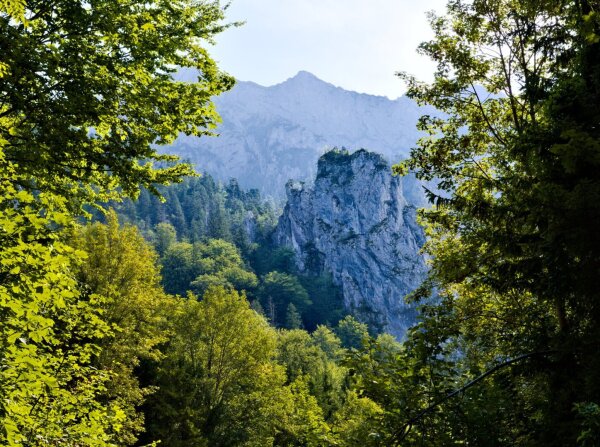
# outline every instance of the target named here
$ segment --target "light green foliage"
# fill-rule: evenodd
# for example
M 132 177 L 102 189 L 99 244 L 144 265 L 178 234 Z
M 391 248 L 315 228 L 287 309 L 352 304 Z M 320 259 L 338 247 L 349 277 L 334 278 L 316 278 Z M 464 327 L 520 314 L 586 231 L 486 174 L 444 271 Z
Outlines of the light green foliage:
M 111 335 L 104 338 L 99 344 L 101 351 L 93 366 L 110 373 L 106 391 L 101 394 L 102 400 L 108 399 L 117 402 L 128 418 L 114 440 L 120 445 L 132 445 L 136 440 L 137 434 L 143 430 L 143 415 L 137 410 L 151 389 L 142 387 L 135 372 L 141 361 L 156 361 L 162 357 L 157 345 L 167 340 L 166 317 L 175 304 L 172 298 L 166 296 L 161 286 L 157 262 L 157 256 L 135 227 L 129 226 L 120 229 L 116 214 L 110 211 L 106 225 L 96 223 L 77 229 L 72 245 L 88 253 L 79 270 L 79 281 L 89 290 L 106 298 L 103 305 L 103 320 L 110 324 L 113 330 Z
M 193 299 L 181 300 L 176 313 L 171 315 L 174 335 L 158 370 L 158 392 L 151 399 L 150 434 L 170 446 L 207 445 L 215 446 L 234 445 L 270 445 L 280 413 L 285 411 L 286 402 L 281 393 L 285 379 L 284 370 L 272 361 L 275 354 L 276 334 L 263 318 L 251 309 L 244 296 L 222 287 L 211 287 L 200 302 Z
M 95 399 L 103 390 L 110 373 L 91 367 L 99 354 L 101 341 L 111 334 L 111 329 L 102 319 L 103 297 L 80 293 L 74 271 L 86 254 L 72 248 L 63 241 L 63 233 L 55 229 L 73 224 L 62 199 L 48 194 L 33 195 L 15 187 L 12 165 L 8 164 L 0 151 L 0 162 L 4 178 L 0 182 L 0 338 L 0 444 L 11 446 L 24 445 L 33 446 L 64 445 L 111 446 L 111 433 L 118 432 L 125 413 L 112 401 L 99 402 Z
M 336 436 L 339 445 L 347 447 L 358 447 L 381 446 L 385 445 L 383 438 L 379 432 L 379 423 L 383 410 L 375 403 L 368 398 L 360 397 L 353 391 L 349 391 L 347 395 L 343 406 L 333 419 L 332 429 Z
M 365 427 L 358 427 L 351 423 L 347 428 L 349 431 L 358 430 L 357 436 L 367 436 L 367 445 L 417 445 L 422 440 L 424 445 L 441 446 L 454 445 L 444 429 L 434 417 L 423 422 L 424 430 L 420 431 L 421 424 L 411 429 L 407 437 L 405 424 L 429 404 L 438 387 L 443 390 L 450 386 L 448 373 L 453 370 L 445 368 L 446 375 L 440 374 L 433 376 L 434 367 L 437 371 L 443 370 L 440 363 L 447 364 L 443 361 L 429 363 L 417 361 L 411 350 L 401 350 L 384 340 L 365 339 L 364 348 L 360 351 L 353 350 L 346 363 L 352 372 L 351 378 L 353 383 L 352 389 L 359 390 L 362 398 L 369 399 L 365 402 L 354 402 L 358 407 L 356 417 L 360 419 L 361 411 L 368 411 L 363 415 L 368 419 Z M 371 438 L 367 432 L 371 432 L 377 434 Z M 353 397 L 349 396 L 349 401 L 351 406 Z M 400 437 L 405 442 L 397 442 Z M 430 385 L 434 390 L 427 389 Z M 350 410 L 345 408 L 342 413 Z
M 0 0 L 0 13 L 6 13 L 6 15 L 14 20 L 21 21 L 24 19 L 25 8 L 26 0 Z
M 128 195 L 136 195 L 139 184 L 152 188 L 191 173 L 190 166 L 181 164 L 154 166 L 154 162 L 173 161 L 175 157 L 158 154 L 155 144 L 168 144 L 181 132 L 196 135 L 206 134 L 219 120 L 210 98 L 233 86 L 233 79 L 220 73 L 204 47 L 222 28 L 223 10 L 217 1 L 155 1 L 151 2 L 116 0 L 75 3 L 63 0 L 52 2 L 51 8 L 44 2 L 25 1 L 24 21 L 11 21 L 7 15 L 0 13 L 0 46 L 5 49 L 2 54 L 3 72 L 0 82 L 1 109 L 0 134 L 6 141 L 4 151 L 26 180 L 22 186 L 55 192 L 74 201 L 68 204 L 74 206 L 89 198 L 119 198 L 118 186 Z M 198 83 L 174 82 L 172 76 L 179 66 L 199 69 Z M 7 4 L 12 14 L 18 13 L 22 3 L 12 1 Z
M 322 334 L 315 340 L 306 331 L 298 330 L 282 330 L 279 335 L 277 360 L 286 367 L 288 379 L 292 382 L 299 378 L 306 380 L 311 394 L 315 397 L 323 411 L 326 420 L 341 407 L 344 396 L 344 383 L 347 373 L 345 368 L 336 363 L 337 352 L 330 348 L 337 343 L 334 339 L 330 341 L 329 351 L 333 354 L 331 358 L 320 346 L 323 342 Z
M 348 315 L 338 323 L 338 326 L 334 329 L 342 344 L 342 346 L 348 349 L 360 349 L 365 341 L 369 339 L 368 327 L 367 325 L 358 321 L 352 316 Z
M 131 315 L 118 317 L 114 299 L 119 287 L 112 289 L 106 277 L 96 283 L 97 291 L 111 296 L 109 300 L 79 282 L 76 273 L 83 271 L 84 253 L 65 244 L 66 231 L 84 205 L 110 198 L 119 199 L 124 195 L 135 196 L 140 184 L 149 188 L 177 180 L 192 171 L 188 165 L 163 163 L 175 159 L 158 153 L 155 145 L 170 143 L 180 132 L 198 135 L 207 133 L 218 119 L 210 98 L 233 85 L 231 78 L 220 73 L 204 47 L 222 28 L 223 11 L 218 2 L 63 1 L 45 2 L 11 0 L 0 2 L 0 164 L 0 435 L 0 445 L 107 446 L 132 440 L 131 408 L 136 392 L 123 369 L 106 367 L 112 355 L 117 360 L 138 349 L 149 354 L 157 338 L 145 344 L 140 340 L 147 336 L 141 319 L 151 310 L 131 309 Z M 198 84 L 174 82 L 172 76 L 178 67 L 193 67 L 201 71 Z M 103 318 L 112 311 L 111 321 L 129 329 L 132 339 L 102 351 L 125 333 L 115 324 L 109 326 Z M 150 277 L 140 277 L 129 297 L 139 291 L 144 297 L 143 282 Z M 128 369 L 136 363 L 129 358 Z
M 341 341 L 331 329 L 326 326 L 320 325 L 310 334 L 315 345 L 319 347 L 324 352 L 328 358 L 337 362 L 337 361 L 341 360 L 346 352 L 342 347 Z
M 323 446 L 336 445 L 333 437 L 330 433 L 330 428 L 324 420 L 323 410 L 319 405 L 317 399 L 311 394 L 309 386 L 305 377 L 298 377 L 290 384 L 288 389 L 290 394 L 289 399 L 290 404 L 288 408 L 287 418 L 282 423 L 274 445 L 279 446 L 300 445 L 308 447 L 319 447 Z

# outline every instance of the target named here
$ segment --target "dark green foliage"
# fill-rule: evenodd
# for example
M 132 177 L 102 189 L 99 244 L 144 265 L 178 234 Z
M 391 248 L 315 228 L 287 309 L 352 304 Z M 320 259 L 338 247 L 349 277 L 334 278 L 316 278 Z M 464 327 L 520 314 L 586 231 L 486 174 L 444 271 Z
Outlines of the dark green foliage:
M 307 308 L 303 315 L 303 319 L 305 323 L 305 327 L 310 331 L 314 330 L 319 325 L 327 325 L 331 327 L 335 326 L 347 313 L 344 307 L 342 291 L 333 282 L 331 275 L 325 273 L 318 276 L 300 276 L 299 280 L 309 295 L 312 302 L 311 306 Z
M 298 273 L 295 263 L 295 253 L 291 248 L 285 247 L 274 247 L 271 243 L 265 242 L 252 252 L 250 259 L 251 264 L 259 275 L 264 275 L 272 271 L 278 271 L 283 273 L 292 274 Z
M 297 311 L 301 313 L 306 310 L 308 306 L 312 304 L 306 291 L 295 276 L 275 271 L 267 274 L 261 280 L 261 284 L 257 292 L 257 295 L 271 323 L 279 327 L 284 326 L 286 319 L 286 314 L 289 304 L 293 304 Z
M 284 327 L 287 329 L 301 329 L 303 326 L 301 317 L 295 305 L 290 302 L 287 307 Z
M 447 17 L 431 17 L 435 38 L 419 47 L 438 64 L 434 82 L 427 86 L 407 76 L 410 96 L 445 113 L 441 117 L 423 116 L 419 127 L 428 134 L 412 152 L 410 159 L 395 168 L 400 174 L 413 170 L 420 179 L 436 182 L 437 190 L 429 195 L 435 206 L 422 212 L 428 238 L 424 249 L 433 258 L 429 284 L 415 298 L 437 291 L 439 304 L 423 306 L 423 319 L 410 335 L 406 355 L 390 359 L 385 366 L 410 379 L 403 384 L 384 380 L 367 394 L 388 409 L 407 410 L 388 413 L 390 424 L 405 428 L 391 437 L 408 445 L 420 439 L 426 445 L 484 445 L 563 446 L 583 442 L 594 419 L 587 410 L 600 401 L 599 359 L 600 341 L 600 297 L 596 281 L 600 272 L 600 237 L 597 229 L 600 219 L 600 20 L 597 2 L 480 1 L 450 1 Z M 446 401 L 444 396 L 488 371 L 494 372 Z M 425 408 L 432 402 L 441 402 L 422 414 L 413 408 Z M 390 395 L 401 397 L 395 402 L 382 403 Z
M 174 227 L 180 240 L 196 241 L 209 238 L 226 240 L 235 244 L 247 257 L 254 248 L 253 242 L 266 241 L 276 222 L 276 209 L 267 201 L 263 200 L 257 190 L 241 191 L 234 178 L 225 186 L 218 183 L 208 174 L 204 174 L 200 178 L 188 177 L 180 184 L 158 189 L 166 200 L 162 202 L 146 190 L 142 190 L 137 201 L 126 200 L 122 203 L 111 203 L 125 221 L 133 222 L 151 238 L 154 229 L 158 224 L 167 223 Z

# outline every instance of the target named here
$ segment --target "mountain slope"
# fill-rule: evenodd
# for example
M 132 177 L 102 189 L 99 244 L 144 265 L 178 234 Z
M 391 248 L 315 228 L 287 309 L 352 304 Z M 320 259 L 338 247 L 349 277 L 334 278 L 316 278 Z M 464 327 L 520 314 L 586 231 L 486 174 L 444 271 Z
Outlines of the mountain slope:
M 281 198 L 284 194 L 284 185 L 291 178 L 306 180 L 314 177 L 318 158 L 327 148 L 343 146 L 352 149 L 365 148 L 383 154 L 389 162 L 405 157 L 419 136 L 414 126 L 423 111 L 410 99 L 403 97 L 396 100 L 348 91 L 324 82 L 308 72 L 299 72 L 295 77 L 268 88 L 251 82 L 239 82 L 232 90 L 216 98 L 215 102 L 224 122 L 217 128 L 221 136 L 213 138 L 180 137 L 173 146 L 167 149 L 195 163 L 198 171 L 205 171 L 222 180 L 236 176 L 243 188 L 259 188 L 263 194 Z

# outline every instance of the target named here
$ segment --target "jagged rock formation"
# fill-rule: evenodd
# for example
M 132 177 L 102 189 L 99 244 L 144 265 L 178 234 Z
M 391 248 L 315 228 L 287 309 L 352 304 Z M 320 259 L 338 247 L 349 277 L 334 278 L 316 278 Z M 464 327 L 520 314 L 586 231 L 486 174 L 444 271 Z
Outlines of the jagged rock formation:
M 328 147 L 343 146 L 356 149 L 364 146 L 385 156 L 388 161 L 395 162 L 406 157 L 420 135 L 416 128 L 418 117 L 427 111 L 405 96 L 391 101 L 385 97 L 361 94 L 336 87 L 307 72 L 300 72 L 295 76 L 275 86 L 266 87 L 250 82 L 239 81 L 232 90 L 214 99 L 223 121 L 217 130 L 220 136 L 213 138 L 180 137 L 173 146 L 165 149 L 195 163 L 198 171 L 207 172 L 216 178 L 225 181 L 231 177 L 237 178 L 243 188 L 258 188 L 264 196 L 282 198 L 285 184 L 289 178 L 307 180 L 314 178 L 318 158 Z
M 387 331 L 401 338 L 415 319 L 415 309 L 405 304 L 403 297 L 419 286 L 426 273 L 424 258 L 418 253 L 424 241 L 423 232 L 416 222 L 415 207 L 406 201 L 402 186 L 410 186 L 414 196 L 414 180 L 393 177 L 389 166 L 381 155 L 361 150 L 350 154 L 346 151 L 332 150 L 319 159 L 316 179 L 312 187 L 302 182 L 291 181 L 286 185 L 287 203 L 273 237 L 278 245 L 291 247 L 296 252 L 298 266 L 301 271 L 320 272 L 324 270 L 331 272 L 335 281 L 342 289 L 346 307 L 361 320 L 378 329 Z

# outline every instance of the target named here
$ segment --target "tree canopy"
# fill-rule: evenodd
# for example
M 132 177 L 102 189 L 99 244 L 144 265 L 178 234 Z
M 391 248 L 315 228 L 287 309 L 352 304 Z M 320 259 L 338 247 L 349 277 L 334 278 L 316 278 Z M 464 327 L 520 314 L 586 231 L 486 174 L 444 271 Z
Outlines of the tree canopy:
M 120 434 L 136 432 L 124 394 L 106 390 L 120 376 L 99 358 L 120 330 L 132 328 L 130 322 L 116 321 L 108 309 L 115 310 L 115 291 L 100 280 L 91 285 L 84 282 L 95 276 L 77 277 L 87 253 L 66 243 L 85 204 L 126 195 L 136 196 L 140 184 L 154 190 L 154 185 L 176 181 L 193 172 L 188 165 L 173 163 L 177 158 L 159 154 L 157 146 L 171 142 L 181 132 L 194 135 L 206 135 L 219 119 L 210 98 L 232 86 L 232 78 L 220 72 L 205 48 L 215 34 L 223 30 L 224 10 L 217 1 L 95 1 L 91 2 L 8 0 L 0 2 L 0 285 L 0 442 L 4 445 L 76 445 L 105 446 L 124 441 Z M 175 82 L 174 75 L 181 66 L 196 69 L 199 74 L 198 83 Z M 125 369 L 134 367 L 135 359 L 127 359 Z
M 600 269 L 597 224 L 600 220 L 599 134 L 600 68 L 600 23 L 596 1 L 449 1 L 447 16 L 430 16 L 435 38 L 421 45 L 419 50 L 438 64 L 433 84 L 424 84 L 405 74 L 410 96 L 422 104 L 434 105 L 440 112 L 422 117 L 419 126 L 426 134 L 408 159 L 395 167 L 396 173 L 415 172 L 417 177 L 435 184 L 428 191 L 434 206 L 421 214 L 429 238 L 424 250 L 431 256 L 430 281 L 415 294 L 415 299 L 436 292 L 440 303 L 423 307 L 424 321 L 414 329 L 409 341 L 420 362 L 430 365 L 430 371 L 423 369 L 433 396 L 449 392 L 449 385 L 465 384 L 488 370 L 499 372 L 468 389 L 470 404 L 459 405 L 449 401 L 415 421 L 408 417 L 407 431 L 418 422 L 441 429 L 455 442 L 461 438 L 479 444 L 487 428 L 500 445 L 574 445 L 581 430 L 582 418 L 577 414 L 578 402 L 600 401 L 597 375 L 600 319 L 597 280 Z M 443 435 L 422 425 L 419 430 L 429 431 L 431 445 Z M 478 417 L 485 412 L 491 416 L 486 422 Z M 489 408 L 490 399 L 498 403 Z
M 220 72 L 205 48 L 215 35 L 228 26 L 223 24 L 224 12 L 218 1 L 159 1 L 109 0 L 89 2 L 51 1 L 3 2 L 4 12 L 0 11 L 0 47 L 2 51 L 2 69 L 0 73 L 0 128 L 6 160 L 16 166 L 21 187 L 51 191 L 78 201 L 120 190 L 129 195 L 136 195 L 140 184 L 148 187 L 172 181 L 192 172 L 186 164 L 166 165 L 176 157 L 158 154 L 157 145 L 171 143 L 180 132 L 195 135 L 207 134 L 219 119 L 210 98 L 233 86 L 232 78 Z M 199 70 L 198 83 L 175 82 L 174 75 L 182 66 Z

